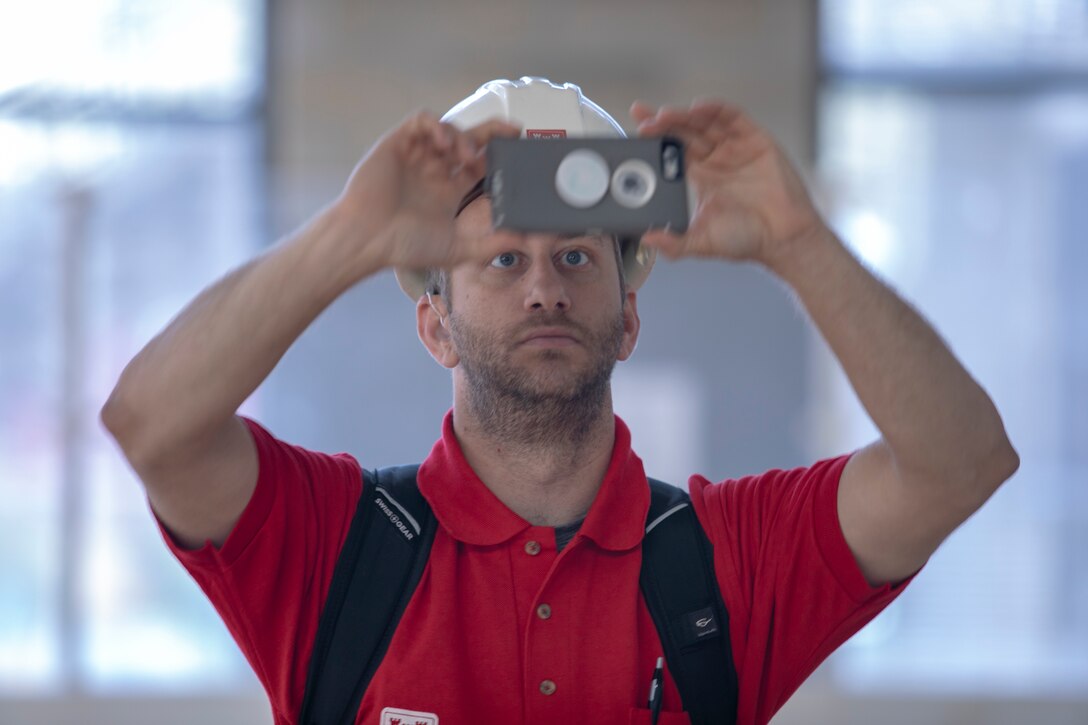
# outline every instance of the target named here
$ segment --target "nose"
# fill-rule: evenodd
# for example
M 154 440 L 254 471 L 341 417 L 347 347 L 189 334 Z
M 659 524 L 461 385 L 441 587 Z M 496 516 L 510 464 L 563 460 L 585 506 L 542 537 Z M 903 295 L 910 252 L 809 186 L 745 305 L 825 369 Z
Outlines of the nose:
M 553 310 L 567 310 L 570 306 L 570 300 L 567 285 L 567 281 L 548 254 L 541 254 L 534 258 L 525 277 L 526 290 L 525 301 L 526 310 L 546 311 Z

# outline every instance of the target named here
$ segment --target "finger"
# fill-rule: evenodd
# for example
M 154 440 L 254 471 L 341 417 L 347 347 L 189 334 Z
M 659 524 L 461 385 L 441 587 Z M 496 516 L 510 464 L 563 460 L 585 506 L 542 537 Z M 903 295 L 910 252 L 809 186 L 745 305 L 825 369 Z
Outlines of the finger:
M 456 175 L 460 175 L 459 181 L 463 182 L 467 185 L 462 194 L 467 192 L 482 178 L 486 175 L 486 160 L 482 155 L 477 155 L 470 159 L 464 161 L 455 168 Z
M 684 145 L 684 156 L 687 161 L 701 162 L 707 158 L 714 150 L 715 146 L 706 136 L 700 133 L 688 130 L 684 130 L 679 132 L 670 132 L 670 135 L 680 138 Z
M 469 164 L 478 157 L 479 148 L 472 136 L 466 133 L 458 132 L 456 135 L 456 153 L 459 164 Z
M 519 125 L 498 120 L 489 120 L 468 129 L 464 133 L 470 137 L 478 148 L 482 150 L 491 139 L 499 137 L 506 138 L 515 138 L 520 135 L 521 129 Z
M 434 137 L 435 149 L 448 165 L 451 178 L 464 174 L 473 177 L 481 176 L 484 172 L 483 167 L 483 146 L 478 139 L 486 137 L 490 133 L 504 133 L 509 131 L 510 124 L 486 124 L 464 131 L 446 122 L 439 122 L 441 136 Z M 439 142 L 449 145 L 440 147 Z
M 411 155 L 417 155 L 421 147 L 434 145 L 434 131 L 437 120 L 433 115 L 426 111 L 418 111 L 405 119 L 402 123 L 393 133 L 394 142 L 402 151 Z
M 660 134 L 654 133 L 649 135 L 665 135 L 679 139 L 683 143 L 685 159 L 689 161 L 701 161 L 707 158 L 714 150 L 715 144 L 701 132 L 687 127 L 672 127 L 662 130 Z
M 421 111 L 412 118 L 412 140 L 425 140 L 438 150 L 445 151 L 451 149 L 454 143 L 453 130 L 448 124 L 443 123 L 433 114 L 427 111 Z
M 685 236 L 666 229 L 653 229 L 642 235 L 641 243 L 656 250 L 672 260 L 682 256 L 686 244 Z
M 632 103 L 629 110 L 629 114 L 636 123 L 636 125 L 640 124 L 656 115 L 656 109 L 643 101 L 639 100 Z
M 640 127 L 640 133 L 647 135 L 669 135 L 679 137 L 685 142 L 687 159 L 698 162 L 733 144 L 744 143 L 764 135 L 762 131 L 740 111 L 733 107 L 715 103 L 699 105 L 687 110 L 677 109 L 666 109 Z
M 670 135 L 681 139 L 685 146 L 685 157 L 695 161 L 702 161 L 714 151 L 714 141 L 705 134 L 700 126 L 692 123 L 686 112 L 679 109 L 661 109 L 654 113 L 647 107 L 638 107 L 632 106 L 632 115 L 636 113 L 643 118 L 639 125 L 638 132 L 640 136 L 661 135 Z
M 756 128 L 737 107 L 711 99 L 701 99 L 696 101 L 688 108 L 669 107 L 660 109 L 658 113 L 645 118 L 640 130 L 649 133 L 699 133 L 713 143 L 719 143 L 732 137 L 749 131 Z
M 640 121 L 639 128 L 640 131 L 645 131 L 647 135 L 660 134 L 666 130 L 683 124 L 684 121 L 682 109 L 668 106 L 661 106 L 651 115 L 647 115 Z
M 678 135 L 705 135 L 707 131 L 713 127 L 712 122 L 705 111 L 698 114 L 687 111 L 681 112 L 670 112 L 660 114 L 650 122 L 651 128 L 656 129 L 663 133 Z
M 693 141 L 703 136 L 708 123 L 706 119 L 693 116 L 689 110 L 685 109 L 663 108 L 651 116 L 646 116 L 639 126 L 639 132 L 643 135 L 670 135 L 677 136 L 689 141 Z
M 709 137 L 718 142 L 747 135 L 760 129 L 754 124 L 743 111 L 734 106 L 714 101 L 698 101 L 693 106 L 693 122 L 702 127 Z
M 728 133 L 731 118 L 731 114 L 718 103 L 695 103 L 686 115 L 685 123 L 688 127 L 696 130 L 716 140 L 722 140 Z

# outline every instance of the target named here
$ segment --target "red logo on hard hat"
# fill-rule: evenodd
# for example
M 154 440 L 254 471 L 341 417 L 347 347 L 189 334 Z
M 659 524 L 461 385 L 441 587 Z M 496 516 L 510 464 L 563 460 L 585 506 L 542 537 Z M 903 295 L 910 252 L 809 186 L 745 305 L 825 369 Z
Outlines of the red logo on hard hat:
M 567 134 L 565 129 L 526 129 L 526 138 L 531 139 L 561 139 L 566 138 Z

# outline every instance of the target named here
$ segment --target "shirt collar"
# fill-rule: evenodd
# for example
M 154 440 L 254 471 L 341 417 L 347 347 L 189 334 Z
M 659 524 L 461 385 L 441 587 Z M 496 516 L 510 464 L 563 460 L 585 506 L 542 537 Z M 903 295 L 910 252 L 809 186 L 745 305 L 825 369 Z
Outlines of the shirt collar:
M 443 528 L 455 538 L 468 544 L 486 546 L 506 542 L 532 525 L 505 506 L 481 481 L 466 460 L 453 429 L 453 418 L 450 410 L 443 420 L 442 435 L 420 468 L 418 478 L 420 491 L 430 504 Z M 579 532 L 604 549 L 617 551 L 630 549 L 641 544 L 649 503 L 649 489 L 641 460 L 632 452 L 630 432 L 622 420 L 616 417 L 614 445 L 610 461 L 600 488 Z

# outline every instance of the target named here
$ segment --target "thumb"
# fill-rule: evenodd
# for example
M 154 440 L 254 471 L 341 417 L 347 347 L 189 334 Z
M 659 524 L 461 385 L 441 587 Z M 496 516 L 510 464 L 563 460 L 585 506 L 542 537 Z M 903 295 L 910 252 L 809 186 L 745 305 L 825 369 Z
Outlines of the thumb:
M 670 259 L 675 259 L 683 254 L 686 243 L 686 236 L 671 231 L 667 229 L 653 229 L 642 235 L 641 243 L 660 252 Z

